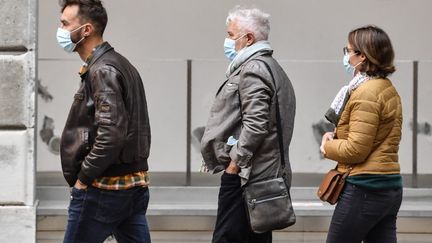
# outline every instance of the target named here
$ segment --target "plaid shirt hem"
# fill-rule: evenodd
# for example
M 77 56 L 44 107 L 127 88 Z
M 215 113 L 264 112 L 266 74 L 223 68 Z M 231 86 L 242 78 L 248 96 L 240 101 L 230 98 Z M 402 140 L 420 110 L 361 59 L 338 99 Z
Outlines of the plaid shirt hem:
M 150 179 L 149 181 L 149 176 L 147 171 L 140 171 L 142 172 L 137 172 L 121 176 L 107 177 L 102 177 L 95 179 L 92 185 L 94 187 L 107 190 L 125 190 L 134 187 L 139 186 L 146 187 L 149 185 Z

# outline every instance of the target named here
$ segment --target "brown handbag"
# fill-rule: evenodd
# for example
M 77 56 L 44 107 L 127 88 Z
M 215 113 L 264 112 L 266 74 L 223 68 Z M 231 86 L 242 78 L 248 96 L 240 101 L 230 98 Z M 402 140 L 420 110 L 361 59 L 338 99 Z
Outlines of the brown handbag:
M 344 186 L 346 177 L 347 177 L 352 169 L 351 167 L 350 167 L 347 172 L 343 173 L 340 172 L 335 169 L 331 169 L 326 175 L 322 181 L 317 192 L 317 196 L 323 201 L 326 201 L 333 205 L 337 202 Z

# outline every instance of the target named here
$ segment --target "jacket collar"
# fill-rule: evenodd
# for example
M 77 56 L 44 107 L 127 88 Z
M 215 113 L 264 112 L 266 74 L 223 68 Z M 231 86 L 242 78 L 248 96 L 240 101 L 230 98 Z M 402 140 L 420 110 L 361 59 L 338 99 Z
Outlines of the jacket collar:
M 217 96 L 219 93 L 225 85 L 229 80 L 231 78 L 239 74 L 243 67 L 247 63 L 251 60 L 252 60 L 260 56 L 270 55 L 271 56 L 273 52 L 272 50 L 263 50 L 256 53 L 251 56 L 238 68 L 232 73 L 230 75 L 222 84 L 219 88 L 217 92 L 216 93 Z
M 90 57 L 89 60 L 86 60 L 86 72 L 85 70 L 82 74 L 81 72 L 81 77 L 85 76 L 87 72 L 96 61 L 106 53 L 109 51 L 114 49 L 108 42 L 104 42 L 98 46 L 94 48 L 93 52 Z
M 242 65 L 240 65 L 240 67 L 235 70 L 229 75 L 228 79 L 236 75 L 242 70 L 243 66 L 251 60 L 252 60 L 260 56 L 268 55 L 272 55 L 273 51 L 271 50 L 261 50 L 263 51 L 259 51 L 250 56 L 249 58 L 244 61 Z
M 271 52 L 272 54 L 272 50 L 270 45 L 268 41 L 258 41 L 252 45 L 244 48 L 238 52 L 238 53 L 229 65 L 226 72 L 226 76 L 228 77 L 236 70 L 240 67 L 252 57 L 257 53 L 266 52 Z

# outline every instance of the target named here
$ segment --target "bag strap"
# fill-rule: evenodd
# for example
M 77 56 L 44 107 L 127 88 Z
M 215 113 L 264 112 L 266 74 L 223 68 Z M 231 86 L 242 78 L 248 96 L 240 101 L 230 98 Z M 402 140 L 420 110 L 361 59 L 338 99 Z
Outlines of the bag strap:
M 344 180 L 348 177 L 350 173 L 353 168 L 352 166 L 349 166 L 346 172 L 344 174 L 343 172 L 342 179 Z M 335 165 L 337 166 L 333 169 L 337 171 L 338 165 Z
M 350 166 L 349 167 L 346 172 L 345 172 L 343 177 L 345 178 L 349 176 L 350 173 L 353 168 L 354 167 Z
M 276 121 L 279 144 L 279 145 L 281 160 L 281 167 L 284 172 L 285 166 L 284 151 L 283 141 L 282 124 L 282 122 L 280 112 L 278 97 L 277 92 L 277 88 L 274 76 L 271 68 L 269 64 L 265 61 L 260 58 L 256 58 L 255 60 L 258 60 L 264 63 L 270 73 L 274 87 L 275 91 L 276 109 Z M 277 173 L 277 177 L 279 173 L 279 168 Z M 285 172 L 282 176 L 284 177 L 285 176 Z

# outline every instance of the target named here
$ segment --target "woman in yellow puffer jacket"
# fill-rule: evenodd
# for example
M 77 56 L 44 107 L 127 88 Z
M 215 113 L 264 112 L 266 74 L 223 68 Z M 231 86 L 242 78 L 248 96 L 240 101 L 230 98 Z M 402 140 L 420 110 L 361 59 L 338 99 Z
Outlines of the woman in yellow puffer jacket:
M 325 117 L 336 126 L 335 132 L 324 133 L 320 150 L 325 157 L 338 162 L 338 170 L 342 172 L 350 171 L 349 177 L 334 212 L 327 237 L 327 243 L 383 242 L 388 243 L 397 242 L 396 233 L 396 219 L 402 200 L 402 180 L 398 158 L 398 151 L 401 138 L 402 118 L 402 110 L 401 99 L 392 83 L 387 77 L 396 70 L 393 64 L 394 54 L 391 42 L 387 34 L 381 29 L 375 26 L 365 26 L 349 32 L 347 45 L 344 49 L 344 65 L 347 71 L 353 75 L 353 79 L 339 91 Z

